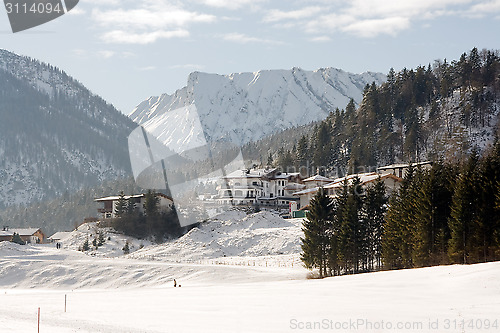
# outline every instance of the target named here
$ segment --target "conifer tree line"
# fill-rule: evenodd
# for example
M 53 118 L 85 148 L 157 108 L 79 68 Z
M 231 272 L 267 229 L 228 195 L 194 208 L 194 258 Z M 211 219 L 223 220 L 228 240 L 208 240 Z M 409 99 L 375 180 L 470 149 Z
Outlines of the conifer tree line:
M 332 198 L 320 190 L 310 203 L 310 210 L 304 223 L 302 243 L 302 259 L 306 268 L 319 269 L 320 277 L 385 269 L 411 268 L 454 263 L 467 264 L 500 260 L 500 142 L 481 156 L 475 151 L 462 163 L 435 161 L 431 168 L 409 167 L 401 185 L 388 200 L 382 181 L 363 190 L 358 179 L 347 185 Z
M 318 268 L 320 277 L 369 271 L 380 265 L 382 243 L 382 234 L 387 200 L 385 184 L 379 179 L 374 185 L 363 188 L 360 179 L 355 177 L 350 185 L 346 180 L 335 197 L 330 197 L 322 187 L 311 201 L 309 211 L 303 225 L 302 252 L 301 260 L 308 269 Z
M 473 49 L 454 61 L 440 60 L 426 66 L 420 66 L 415 69 L 406 69 L 396 72 L 392 69 L 388 73 L 386 82 L 380 86 L 373 84 L 365 86 L 362 103 L 358 106 L 352 99 L 344 110 L 332 110 L 331 114 L 323 121 L 314 125 L 311 131 L 296 138 L 292 148 L 281 148 L 270 155 L 266 149 L 266 160 L 282 170 L 307 170 L 308 175 L 315 173 L 318 168 L 323 169 L 322 173 L 341 176 L 345 174 L 363 172 L 367 166 L 373 167 L 403 161 L 432 160 L 444 159 L 459 162 L 466 157 L 475 144 L 470 134 L 475 130 L 489 129 L 497 122 L 500 99 L 500 57 L 498 51 Z M 490 134 L 498 135 L 498 131 Z

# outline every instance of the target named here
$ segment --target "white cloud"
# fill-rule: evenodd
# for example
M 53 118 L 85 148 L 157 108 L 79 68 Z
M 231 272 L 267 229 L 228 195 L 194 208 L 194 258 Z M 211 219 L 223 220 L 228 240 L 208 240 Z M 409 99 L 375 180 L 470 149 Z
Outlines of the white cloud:
M 100 38 L 105 42 L 109 43 L 126 44 L 148 44 L 153 43 L 160 39 L 168 39 L 178 37 L 188 37 L 190 33 L 186 30 L 175 30 L 169 31 L 161 30 L 157 30 L 149 32 L 139 33 L 132 33 L 127 31 L 121 30 L 115 30 L 104 33 Z
M 315 42 L 327 42 L 331 41 L 331 38 L 328 36 L 324 35 L 322 36 L 318 36 L 311 38 L 310 37 L 310 41 Z
M 290 11 L 272 10 L 264 17 L 264 22 L 273 22 L 285 20 L 295 20 L 299 19 L 308 18 L 318 14 L 325 10 L 321 7 L 317 6 L 310 6 L 312 7 L 307 7 L 297 10 Z
M 99 51 L 98 53 L 102 58 L 107 59 L 112 57 L 116 54 L 115 53 L 114 51 L 104 50 L 103 51 Z
M 274 23 L 278 22 L 275 27 L 303 29 L 307 32 L 313 34 L 330 35 L 340 32 L 344 32 L 366 38 L 371 38 L 381 35 L 396 35 L 402 31 L 410 28 L 413 23 L 420 21 L 429 21 L 444 16 L 469 16 L 478 17 L 500 13 L 500 0 L 489 0 L 485 1 L 471 0 L 339 0 L 335 1 L 309 0 L 302 0 L 303 7 L 288 11 L 273 9 L 263 16 L 263 22 Z M 313 37 L 310 41 L 318 41 Z
M 496 0 L 492 1 L 488 1 L 477 4 L 475 4 L 469 8 L 469 13 L 477 15 L 483 15 L 492 13 L 496 13 L 500 12 L 500 0 Z
M 238 43 L 243 44 L 253 43 L 272 44 L 276 45 L 283 44 L 283 43 L 284 42 L 267 39 L 260 38 L 256 37 L 248 36 L 244 34 L 236 33 L 230 33 L 222 36 L 224 40 Z
M 67 14 L 72 15 L 83 15 L 87 13 L 86 10 L 83 9 L 77 6 L 78 7 L 76 7 L 72 9 L 68 12 L 67 13 Z
M 382 34 L 395 35 L 399 32 L 403 30 L 408 29 L 410 25 L 409 19 L 404 17 L 392 17 L 388 18 L 378 19 L 373 19 L 357 21 L 341 29 L 344 31 L 350 32 L 361 37 L 370 38 Z
M 257 4 L 261 2 L 265 2 L 267 0 L 197 0 L 198 3 L 201 3 L 207 6 L 226 9 L 233 10 L 239 9 L 245 6 L 249 6 L 254 9 L 257 8 Z
M 216 22 L 217 18 L 213 15 L 186 10 L 178 5 L 174 5 L 167 1 L 140 0 L 136 2 L 136 6 L 132 8 L 95 8 L 92 12 L 92 19 L 105 31 L 101 33 L 100 38 L 107 43 L 136 44 L 146 44 L 153 43 L 160 39 L 179 38 L 191 36 L 188 29 L 192 24 Z
M 94 19 L 102 26 L 108 26 L 128 28 L 149 28 L 184 27 L 192 23 L 200 23 L 198 22 L 209 23 L 215 21 L 215 15 L 199 14 L 195 12 L 190 12 L 185 10 L 177 9 L 161 11 L 156 11 L 144 8 L 138 9 L 126 10 L 122 9 L 102 11 L 100 10 L 94 10 L 92 14 Z

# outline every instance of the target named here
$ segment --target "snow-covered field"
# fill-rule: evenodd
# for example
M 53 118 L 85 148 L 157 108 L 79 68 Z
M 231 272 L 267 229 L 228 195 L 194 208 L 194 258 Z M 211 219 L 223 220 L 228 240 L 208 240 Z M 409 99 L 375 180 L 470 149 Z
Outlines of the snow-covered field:
M 459 265 L 373 273 L 314 280 L 306 279 L 307 272 L 298 262 L 300 220 L 284 220 L 265 212 L 246 217 L 231 213 L 192 231 L 180 239 L 163 245 L 147 246 L 126 256 L 119 256 L 117 250 L 125 240 L 111 233 L 107 245 L 87 254 L 73 250 L 86 236 L 84 227 L 63 241 L 65 248 L 58 250 L 53 245 L 21 246 L 7 242 L 0 243 L 0 332 L 37 332 L 37 309 L 41 311 L 40 332 L 145 332 L 283 332 L 306 331 L 346 331 L 493 332 L 500 331 L 500 262 L 465 266 Z M 174 277 L 182 288 L 173 288 Z M 64 309 L 65 295 L 67 299 L 66 313 Z

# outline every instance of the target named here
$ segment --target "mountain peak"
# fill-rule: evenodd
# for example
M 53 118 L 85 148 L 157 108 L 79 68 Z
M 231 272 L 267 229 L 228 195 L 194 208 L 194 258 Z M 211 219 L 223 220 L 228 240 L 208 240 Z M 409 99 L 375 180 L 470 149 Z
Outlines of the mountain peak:
M 179 131 L 168 132 L 168 126 L 175 122 L 172 111 L 192 105 L 196 106 L 206 137 L 214 141 L 230 140 L 238 144 L 244 144 L 292 127 L 303 125 L 326 118 L 329 113 L 345 107 L 352 97 L 357 104 L 361 101 L 364 86 L 373 82 L 380 84 L 385 81 L 385 75 L 380 73 L 370 73 L 354 74 L 330 67 L 309 71 L 296 67 L 289 70 L 262 70 L 255 72 L 234 73 L 227 75 L 193 72 L 188 77 L 187 85 L 171 95 L 163 94 L 158 97 L 152 97 L 139 104 L 130 114 L 130 118 L 139 124 L 151 129 L 152 134 L 162 137 L 164 142 L 177 141 L 181 138 L 173 138 L 174 132 L 179 136 Z

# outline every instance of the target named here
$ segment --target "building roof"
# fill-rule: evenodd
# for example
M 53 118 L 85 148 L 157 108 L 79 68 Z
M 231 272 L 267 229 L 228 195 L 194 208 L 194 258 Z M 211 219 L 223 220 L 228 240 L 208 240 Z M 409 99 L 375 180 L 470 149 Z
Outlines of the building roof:
M 349 185 L 356 176 L 360 179 L 362 185 L 378 180 L 380 176 L 380 179 L 392 178 L 396 181 L 403 181 L 403 179 L 391 174 L 380 174 L 372 172 L 372 173 L 355 174 L 346 176 L 346 177 L 339 178 L 328 184 L 322 187 L 326 189 L 339 188 L 343 187 L 344 180 L 348 180 L 347 181 Z M 298 196 L 314 193 L 318 191 L 319 187 L 316 187 L 296 192 L 292 195 Z
M 291 177 L 298 176 L 301 174 L 299 173 L 280 173 L 280 174 L 269 177 L 272 179 L 287 179 Z
M 10 228 L 7 230 L 0 230 L 0 236 L 11 236 L 15 233 L 19 234 L 21 236 L 30 236 L 34 234 L 41 229 L 39 228 Z
M 50 236 L 49 239 L 54 240 L 59 240 L 67 237 L 72 233 L 70 232 L 57 232 Z
M 390 165 L 377 168 L 377 170 L 387 170 L 404 168 L 408 168 L 410 165 L 409 163 L 401 163 L 397 164 L 392 164 Z M 433 164 L 432 163 L 431 161 L 426 161 L 424 162 L 412 163 L 410 164 L 415 167 L 420 166 Z
M 403 179 L 391 174 L 366 173 L 362 174 L 359 174 L 351 175 L 341 178 L 340 178 L 334 182 L 323 187 L 326 189 L 337 188 L 341 188 L 343 185 L 344 180 L 347 179 L 349 185 L 351 183 L 353 179 L 357 176 L 360 180 L 362 185 L 375 181 L 380 178 L 381 179 L 391 178 L 395 180 L 396 181 L 403 181 Z
M 303 180 L 304 182 L 315 181 L 331 182 L 335 180 L 319 175 L 314 175 L 316 176 L 313 176 Z
M 120 196 L 107 196 L 109 197 L 98 198 L 94 199 L 95 202 L 108 201 L 116 201 L 120 199 Z M 140 194 L 136 195 L 124 196 L 124 199 L 129 200 L 127 199 L 134 198 L 140 198 L 145 196 L 145 194 Z
M 297 192 L 293 193 L 292 195 L 296 196 L 303 195 L 311 193 L 313 193 L 317 192 L 318 188 L 319 187 L 315 187 L 313 188 L 307 189 Z
M 228 179 L 261 178 L 263 177 L 271 179 L 287 179 L 296 176 L 300 176 L 300 173 L 278 173 L 278 169 L 275 168 L 271 169 L 249 169 L 237 170 L 230 173 L 221 178 L 224 179 Z
M 114 201 L 116 201 L 120 199 L 120 196 L 107 196 L 109 197 L 98 198 L 94 199 L 95 202 Z M 125 196 L 124 197 L 125 200 L 129 200 L 131 198 L 140 198 L 145 197 L 145 194 L 143 193 L 141 194 L 140 194 Z M 162 196 L 172 201 L 174 200 L 170 197 L 162 193 L 155 193 L 159 196 Z
M 305 186 L 304 184 L 294 183 L 290 182 L 292 183 L 288 183 L 284 188 L 286 190 L 301 190 L 305 188 Z

